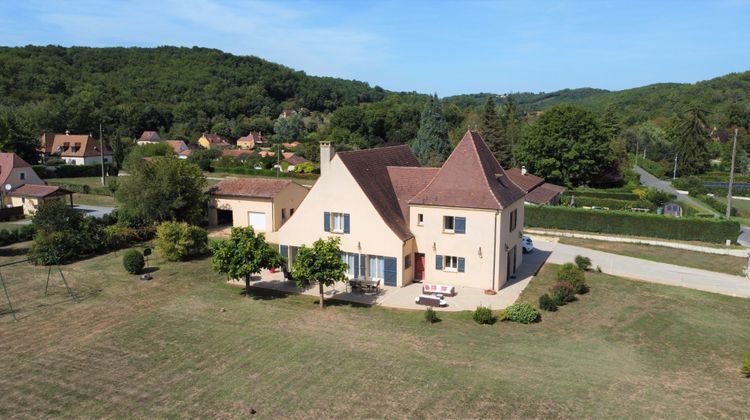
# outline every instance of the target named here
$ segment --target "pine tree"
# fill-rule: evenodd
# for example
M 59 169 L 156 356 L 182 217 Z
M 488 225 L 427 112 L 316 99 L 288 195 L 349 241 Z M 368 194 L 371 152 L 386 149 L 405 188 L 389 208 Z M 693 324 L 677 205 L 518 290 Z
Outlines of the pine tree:
M 442 105 L 436 95 L 433 95 L 424 107 L 420 119 L 420 126 L 412 147 L 415 154 L 422 164 L 430 166 L 439 166 L 450 154 L 451 148 L 448 138 L 448 125 L 442 111 Z
M 608 105 L 602 117 L 602 126 L 605 131 L 607 136 L 611 140 L 609 141 L 616 139 L 620 134 L 622 130 L 622 122 L 613 105 Z
M 494 99 L 488 94 L 481 116 L 481 124 L 479 128 L 479 132 L 502 167 L 509 167 L 511 164 L 512 153 L 511 146 L 505 137 L 501 121 L 496 111 L 496 105 Z
M 515 166 L 516 160 L 513 151 L 517 145 L 521 143 L 521 115 L 517 107 L 515 99 L 513 95 L 508 95 L 503 106 L 502 111 L 501 120 L 504 133 L 504 137 L 511 150 L 512 160 L 512 166 Z
M 708 167 L 710 158 L 706 142 L 709 136 L 706 120 L 706 111 L 697 106 L 691 106 L 680 123 L 676 138 L 673 142 L 677 154 L 678 164 L 678 171 L 681 176 L 691 175 L 704 172 Z

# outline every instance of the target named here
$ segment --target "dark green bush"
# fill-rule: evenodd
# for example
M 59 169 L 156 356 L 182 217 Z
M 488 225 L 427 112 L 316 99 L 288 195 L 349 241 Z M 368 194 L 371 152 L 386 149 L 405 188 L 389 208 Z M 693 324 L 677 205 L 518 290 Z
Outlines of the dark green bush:
M 696 176 L 688 176 L 690 177 L 678 178 L 672 181 L 673 187 L 679 190 L 684 190 L 688 191 L 691 195 L 696 196 L 701 195 L 706 193 L 706 189 L 704 185 L 704 181 Z
M 583 271 L 588 271 L 591 269 L 592 265 L 591 260 L 590 258 L 579 255 L 578 254 L 575 258 L 575 263 L 578 268 Z
M 432 308 L 428 307 L 425 311 L 424 314 L 424 320 L 428 323 L 435 323 L 440 321 L 436 311 L 435 312 Z
M 537 322 L 540 318 L 540 314 L 538 310 L 528 303 L 514 303 L 505 310 L 506 320 L 526 324 Z
M 583 294 L 588 293 L 589 289 L 585 282 L 585 275 L 584 270 L 580 268 L 578 257 L 576 259 L 576 264 L 568 263 L 562 265 L 558 270 L 557 276 L 559 281 L 568 283 L 572 285 L 576 294 Z M 589 259 L 588 264 L 589 269 L 591 267 L 591 263 Z
M 706 195 L 697 197 L 702 201 L 718 212 L 723 215 L 726 214 L 727 205 L 725 203 L 721 202 L 714 198 Z M 737 216 L 737 209 L 732 206 L 731 212 L 731 216 Z
M 549 294 L 545 293 L 539 297 L 539 307 L 543 310 L 552 312 L 557 311 L 558 307 L 557 302 Z
M 742 374 L 746 376 L 746 377 L 750 377 L 750 353 L 749 353 L 744 356 L 742 368 L 741 370 Z
M 723 243 L 728 239 L 735 242 L 740 232 L 740 226 L 738 222 L 724 219 L 708 219 L 689 217 L 676 218 L 652 214 L 647 214 L 630 212 L 577 209 L 558 206 L 527 206 L 525 210 L 525 225 L 529 227 L 535 227 L 640 236 L 692 241 Z
M 659 178 L 664 178 L 668 170 L 667 168 L 667 164 L 660 162 L 656 162 L 645 158 L 639 157 L 637 162 L 639 166 L 656 177 Z
M 123 265 L 126 271 L 131 274 L 139 274 L 145 265 L 145 261 L 142 253 L 135 249 L 130 249 L 124 253 L 123 258 Z
M 573 285 L 569 282 L 565 281 L 559 281 L 553 285 L 550 289 L 550 294 L 555 297 L 555 303 L 559 305 L 561 303 L 566 304 L 575 300 L 575 289 Z
M 478 306 L 475 310 L 472 316 L 475 322 L 482 324 L 493 324 L 497 319 L 489 307 Z
M 65 178 L 88 177 L 94 177 L 101 176 L 101 164 L 89 164 L 87 165 L 59 165 L 55 166 L 35 165 L 33 167 L 34 171 L 43 179 L 52 178 Z M 108 175 L 110 172 L 110 164 L 105 164 L 105 171 Z
M 208 238 L 206 229 L 188 224 L 183 222 L 164 222 L 157 228 L 156 239 L 156 248 L 161 256 L 170 261 L 181 261 L 193 256 L 201 254 L 207 251 L 208 247 Z

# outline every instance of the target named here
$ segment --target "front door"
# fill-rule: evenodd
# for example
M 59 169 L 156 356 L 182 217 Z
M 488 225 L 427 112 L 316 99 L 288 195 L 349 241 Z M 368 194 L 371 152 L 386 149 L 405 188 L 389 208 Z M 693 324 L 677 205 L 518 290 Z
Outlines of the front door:
M 414 275 L 415 281 L 420 281 L 424 280 L 425 264 L 425 255 L 422 253 L 415 253 L 414 270 L 415 270 Z
M 516 271 L 516 248 L 515 246 L 509 250 L 507 254 L 507 274 L 506 281 L 510 280 L 513 277 L 515 277 Z

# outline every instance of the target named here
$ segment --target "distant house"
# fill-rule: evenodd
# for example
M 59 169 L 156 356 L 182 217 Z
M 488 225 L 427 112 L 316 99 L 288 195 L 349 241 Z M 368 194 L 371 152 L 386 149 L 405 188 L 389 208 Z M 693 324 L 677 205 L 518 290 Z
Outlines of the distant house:
M 264 141 L 261 132 L 250 132 L 247 136 L 241 137 L 237 140 L 237 146 L 239 149 L 243 149 L 247 150 L 254 149 L 256 145 L 264 144 Z
M 283 162 L 287 163 L 287 172 L 290 172 L 294 170 L 296 166 L 305 163 L 309 162 L 308 160 L 291 152 L 282 153 L 283 158 Z
M 7 191 L 6 185 L 10 185 L 11 190 L 15 189 L 25 184 L 45 185 L 45 183 L 35 172 L 30 164 L 14 153 L 0 153 L 0 187 L 3 191 Z
M 308 189 L 290 180 L 284 180 L 260 178 L 229 178 L 220 182 L 209 190 L 210 197 L 208 214 L 209 218 L 209 224 L 213 226 L 225 224 L 230 224 L 235 227 L 243 227 L 252 226 L 256 232 L 264 232 L 268 241 L 275 242 L 275 233 L 293 214 L 307 194 Z
M 292 150 L 299 146 L 301 144 L 300 142 L 295 140 L 295 141 L 287 143 L 282 143 L 282 145 L 285 149 Z
M 73 192 L 56 186 L 29 184 L 25 184 L 11 191 L 8 195 L 11 200 L 12 207 L 23 207 L 23 211 L 25 215 L 34 215 L 36 212 L 40 203 L 49 200 L 58 200 L 69 201 L 70 205 L 73 206 Z
M 198 139 L 198 143 L 202 148 L 207 149 L 222 149 L 227 148 L 232 145 L 216 134 L 210 133 L 203 133 L 201 137 Z
M 287 110 L 283 110 L 279 116 L 279 118 L 288 118 L 293 116 L 297 114 L 297 111 L 293 109 L 285 109 Z
M 140 137 L 136 142 L 138 145 L 151 144 L 157 143 L 161 140 L 158 132 L 154 131 L 144 131 Z
M 730 138 L 730 134 L 727 130 L 718 128 L 715 125 L 710 132 L 709 136 L 714 142 L 723 143 L 727 142 Z
M 508 178 L 520 188 L 526 194 L 525 199 L 526 203 L 541 205 L 550 205 L 559 203 L 563 194 L 567 189 L 564 187 L 545 182 L 543 178 L 528 173 L 525 167 L 520 168 L 512 168 L 505 171 Z
M 47 133 L 43 133 L 41 137 L 41 143 L 45 157 L 56 157 L 62 159 L 68 164 L 77 165 L 105 163 L 112 163 L 112 152 L 105 147 L 100 149 L 98 140 L 94 139 L 91 135 L 72 135 L 67 132 L 65 134 Z
M 258 151 L 258 156 L 262 157 L 263 158 L 270 156 L 274 156 L 277 154 L 274 152 L 264 150 L 259 152 Z
M 176 155 L 180 159 L 187 159 L 192 152 L 183 140 L 165 140 L 164 143 L 172 147 Z

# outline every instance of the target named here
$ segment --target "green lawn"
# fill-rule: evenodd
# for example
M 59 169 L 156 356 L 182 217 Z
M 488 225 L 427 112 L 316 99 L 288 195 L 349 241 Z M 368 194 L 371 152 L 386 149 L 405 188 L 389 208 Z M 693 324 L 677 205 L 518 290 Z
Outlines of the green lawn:
M 46 179 L 47 183 L 51 185 L 71 184 L 86 185 L 92 188 L 96 188 L 103 187 L 100 177 L 76 177 L 74 178 L 52 178 Z M 107 177 L 108 182 L 111 179 L 116 179 L 116 177 Z
M 748 260 L 744 258 L 722 255 L 710 254 L 673 248 L 640 244 L 623 243 L 564 237 L 559 239 L 560 243 L 568 244 L 611 253 L 659 262 L 737 275 L 742 275 Z
M 249 175 L 228 173 L 216 172 L 205 172 L 204 174 L 208 177 L 209 187 L 221 181 L 218 179 L 209 179 L 212 178 L 224 178 L 228 177 L 243 178 L 260 178 L 281 179 L 285 179 L 294 181 L 302 185 L 306 185 L 310 186 L 315 185 L 316 179 L 302 178 L 293 178 L 285 177 L 287 178 L 279 177 L 280 178 L 275 177 L 255 175 Z
M 8 313 L 0 317 L 0 391 L 4 397 L 0 417 L 246 417 L 252 408 L 265 417 L 746 417 L 750 382 L 739 374 L 742 353 L 750 351 L 749 300 L 589 274 L 591 292 L 534 325 L 503 324 L 477 326 L 467 313 L 441 314 L 441 323 L 429 326 L 422 321 L 422 313 L 341 304 L 319 311 L 313 297 L 256 293 L 253 298 L 242 298 L 239 287 L 229 285 L 210 271 L 208 259 L 174 264 L 155 259 L 154 280 L 147 283 L 122 273 L 121 252 L 63 267 L 84 300 L 76 304 L 66 301 L 63 289 L 56 285 L 52 296 L 42 300 L 44 272 L 24 266 L 3 270 L 19 308 L 20 321 L 14 323 Z M 554 282 L 552 266 L 546 266 L 520 298 L 532 302 Z
M 74 205 L 86 205 L 106 207 L 118 207 L 119 205 L 116 200 L 113 196 L 100 195 L 96 194 L 85 194 L 75 193 L 73 199 Z

